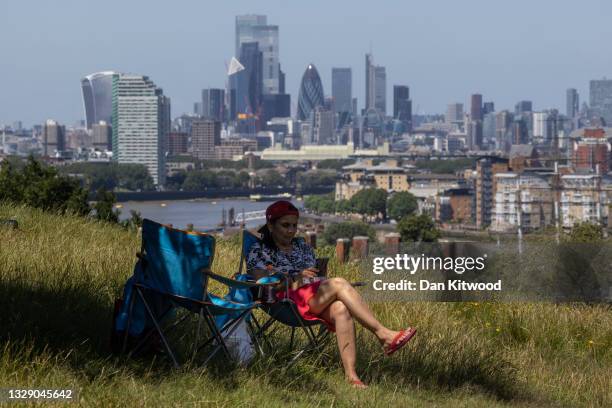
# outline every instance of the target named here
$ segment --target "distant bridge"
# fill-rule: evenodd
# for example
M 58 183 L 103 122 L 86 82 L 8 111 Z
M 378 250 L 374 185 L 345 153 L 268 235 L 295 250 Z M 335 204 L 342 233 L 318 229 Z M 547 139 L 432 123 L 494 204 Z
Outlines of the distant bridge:
M 262 211 L 240 212 L 238 213 L 235 218 L 235 222 L 238 223 L 242 223 L 248 221 L 261 219 L 265 219 L 265 215 L 266 211 L 264 210 L 260 210 Z

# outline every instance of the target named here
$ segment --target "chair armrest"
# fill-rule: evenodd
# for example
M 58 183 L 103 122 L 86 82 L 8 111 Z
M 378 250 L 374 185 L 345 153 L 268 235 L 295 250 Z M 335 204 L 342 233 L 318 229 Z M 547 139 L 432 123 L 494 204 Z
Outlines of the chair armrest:
M 202 272 L 209 277 L 218 281 L 230 287 L 245 288 L 249 288 L 265 286 L 269 286 L 276 285 L 280 280 L 266 280 L 273 277 L 263 278 L 255 282 L 240 281 L 230 278 L 213 273 L 210 269 L 203 269 Z

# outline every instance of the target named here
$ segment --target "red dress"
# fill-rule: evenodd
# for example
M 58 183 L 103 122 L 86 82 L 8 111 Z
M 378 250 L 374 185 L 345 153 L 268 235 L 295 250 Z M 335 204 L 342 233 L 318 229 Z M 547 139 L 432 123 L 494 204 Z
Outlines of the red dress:
M 310 311 L 309 301 L 316 293 L 322 281 L 317 281 L 300 287 L 296 289 L 289 289 L 288 293 L 288 297 L 296 304 L 298 312 L 303 319 L 309 321 L 322 321 L 330 331 L 335 332 L 335 327 L 333 323 Z M 285 295 L 287 292 L 283 291 L 276 294 L 277 299 L 282 299 L 286 297 Z

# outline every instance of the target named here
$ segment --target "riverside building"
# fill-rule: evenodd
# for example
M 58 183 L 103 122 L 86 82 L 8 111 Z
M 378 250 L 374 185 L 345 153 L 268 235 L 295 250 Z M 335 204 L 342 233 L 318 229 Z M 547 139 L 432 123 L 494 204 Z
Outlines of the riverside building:
M 157 87 L 147 76 L 130 74 L 113 74 L 112 123 L 112 138 L 113 158 L 119 163 L 141 164 L 145 166 L 156 185 L 163 185 L 165 181 L 165 159 L 164 148 L 169 136 L 167 133 L 170 129 L 169 98 L 165 97 L 161 88 Z

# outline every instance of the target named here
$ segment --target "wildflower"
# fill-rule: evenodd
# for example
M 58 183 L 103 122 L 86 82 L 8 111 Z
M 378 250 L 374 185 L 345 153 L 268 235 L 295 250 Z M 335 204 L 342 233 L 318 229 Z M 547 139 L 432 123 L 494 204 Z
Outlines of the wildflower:
M 497 331 L 499 333 L 501 330 L 498 326 L 496 329 L 496 333 Z
M 592 340 L 588 340 L 588 344 L 591 345 L 595 344 L 594 343 L 594 341 Z
M 488 322 L 487 321 L 485 325 L 487 326 L 485 327 L 489 327 L 492 325 Z

